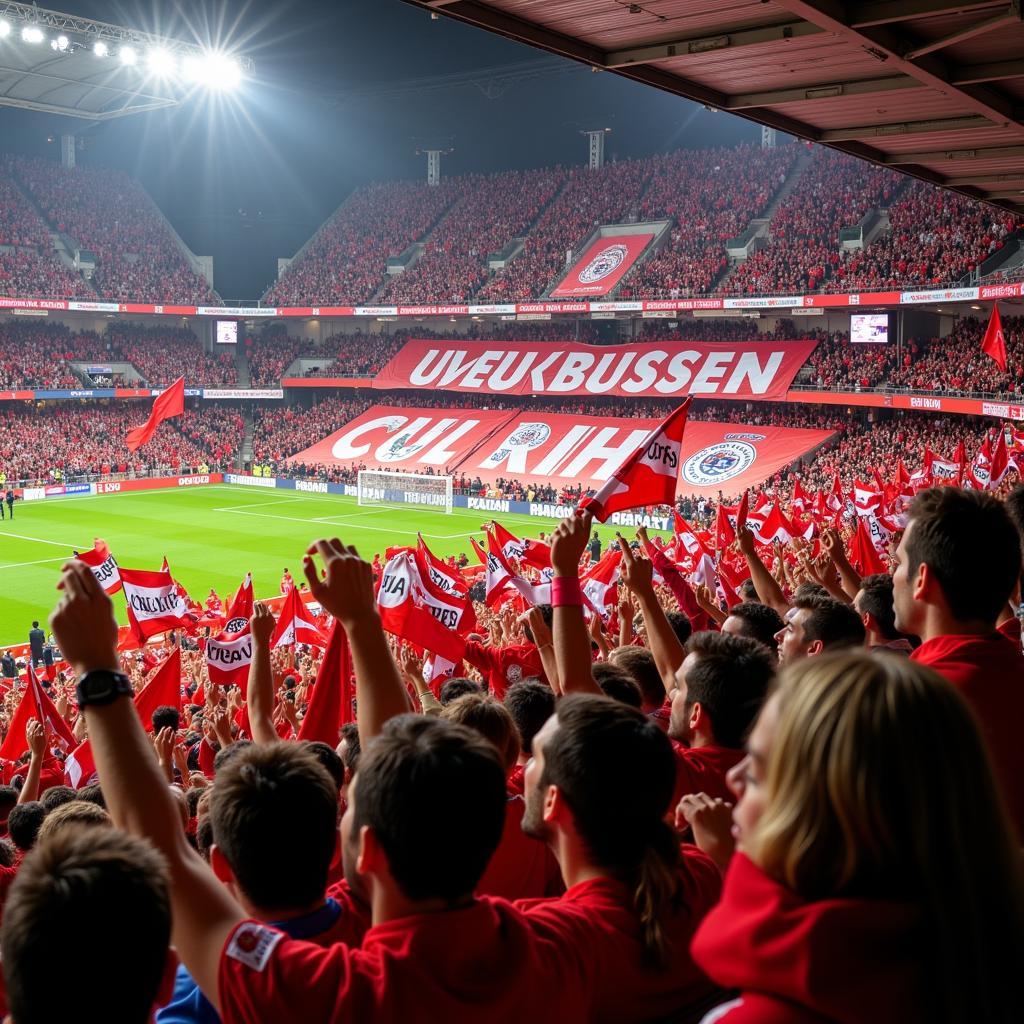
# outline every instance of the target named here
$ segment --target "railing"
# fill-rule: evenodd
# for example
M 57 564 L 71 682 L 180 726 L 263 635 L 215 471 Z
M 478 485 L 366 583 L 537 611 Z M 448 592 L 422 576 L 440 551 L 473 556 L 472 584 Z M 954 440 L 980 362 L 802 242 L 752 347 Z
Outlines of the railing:
M 1002 401 L 1019 400 L 1024 397 L 1024 389 L 1020 392 L 991 392 L 901 388 L 884 385 L 869 386 L 853 385 L 841 388 L 823 386 L 811 383 L 794 383 L 788 389 L 792 391 L 808 391 L 813 392 L 830 391 L 861 394 L 944 397 L 983 400 L 998 400 Z
M 210 473 L 232 472 L 231 468 L 219 463 L 205 462 L 198 464 L 181 464 L 176 467 L 166 464 L 157 464 L 142 471 L 123 473 L 63 473 L 60 480 L 41 477 L 35 477 L 19 479 L 8 479 L 1 488 L 16 487 L 20 488 L 33 487 L 66 486 L 71 485 L 178 476 L 186 476 Z M 207 467 L 200 470 L 199 466 Z

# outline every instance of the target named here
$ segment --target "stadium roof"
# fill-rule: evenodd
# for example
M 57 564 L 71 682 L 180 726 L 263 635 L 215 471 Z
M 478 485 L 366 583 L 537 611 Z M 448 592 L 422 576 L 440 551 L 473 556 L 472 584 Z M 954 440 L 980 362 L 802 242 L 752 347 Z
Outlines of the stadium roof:
M 1020 0 L 863 0 L 849 4 L 830 0 L 733 0 L 729 4 L 690 0 L 407 0 L 406 2 L 752 120 L 1024 214 L 1024 30 Z
M 96 121 L 100 121 L 179 104 L 188 94 L 206 73 L 223 71 L 226 58 L 193 45 L 106 23 L 23 4 L 0 0 L 0 105 Z M 232 57 L 240 72 L 252 72 L 252 60 Z M 151 58 L 157 53 L 164 63 L 158 67 Z M 190 65 L 198 73 L 189 78 Z M 211 59 L 222 62 L 211 66 Z

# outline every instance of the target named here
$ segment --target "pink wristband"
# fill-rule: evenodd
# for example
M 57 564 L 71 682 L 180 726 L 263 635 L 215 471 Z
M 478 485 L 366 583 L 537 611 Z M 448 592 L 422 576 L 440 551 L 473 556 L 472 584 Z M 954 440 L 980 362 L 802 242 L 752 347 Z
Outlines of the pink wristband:
M 552 607 L 565 607 L 569 606 L 582 607 L 584 603 L 584 598 L 579 579 L 575 577 L 556 577 L 552 580 L 551 589 L 551 601 Z

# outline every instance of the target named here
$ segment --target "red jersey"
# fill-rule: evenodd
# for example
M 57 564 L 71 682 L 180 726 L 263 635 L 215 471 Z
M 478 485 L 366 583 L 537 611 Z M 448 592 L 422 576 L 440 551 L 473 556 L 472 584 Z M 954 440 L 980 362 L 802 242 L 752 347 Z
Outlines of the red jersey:
M 525 802 L 522 796 L 511 793 L 506 804 L 506 816 L 502 837 L 477 888 L 477 894 L 514 900 L 546 897 L 560 893 L 564 888 L 558 863 L 546 843 L 524 834 L 521 825 L 525 809 Z
M 535 645 L 528 643 L 497 648 L 486 647 L 474 641 L 467 641 L 465 660 L 486 674 L 489 691 L 497 700 L 502 700 L 508 687 L 524 679 L 535 678 L 547 683 L 539 652 Z
M 967 635 L 951 635 L 936 637 L 922 644 L 911 656 L 911 660 L 930 667 L 945 677 L 963 694 L 974 710 L 987 744 L 1001 789 L 1019 838 L 1024 839 L 1024 747 L 1020 735 L 1020 724 L 1024 719 L 1024 657 L 1019 646 L 999 632 L 985 636 Z
M 287 595 L 295 586 L 293 578 L 290 573 L 285 573 L 282 577 L 280 584 L 280 593 Z
M 731 803 L 736 799 L 726 783 L 726 774 L 745 756 L 742 750 L 717 746 L 687 747 L 672 740 L 677 766 L 676 788 L 673 797 L 673 808 L 685 794 L 704 792 L 713 798 L 720 798 Z
M 693 958 L 717 984 L 740 991 L 740 998 L 719 1010 L 718 1024 L 813 1024 L 817 1022 L 870 1021 L 874 1024 L 901 1024 L 928 1019 L 918 956 L 917 911 L 912 906 L 880 900 L 834 899 L 808 903 L 766 875 L 741 853 L 732 857 L 720 903 L 709 912 L 692 942 Z
M 507 786 L 510 794 L 516 795 L 524 795 L 525 791 L 525 765 L 516 764 L 510 772 L 507 779 Z
M 722 885 L 720 873 L 710 858 L 693 846 L 682 846 L 683 862 L 679 873 L 683 888 L 679 906 L 663 920 L 669 944 L 669 965 L 662 971 L 644 963 L 641 929 L 629 886 L 610 878 L 593 879 L 571 887 L 560 899 L 518 903 L 537 932 L 583 953 L 590 1004 L 586 1018 L 588 1022 L 671 1020 L 700 1020 L 704 1010 L 720 998 L 721 993 L 691 959 L 690 944 L 698 925 L 718 900 Z
M 368 930 L 360 949 L 341 944 L 326 948 L 291 938 L 257 921 L 243 921 L 231 932 L 221 956 L 218 985 L 221 1014 L 224 1023 L 295 1024 L 365 1021 L 442 1021 L 446 1024 L 546 1024 L 564 1024 L 585 1020 L 585 996 L 579 963 L 586 951 L 573 950 L 534 934 L 524 915 L 507 903 L 483 897 L 457 910 L 411 916 L 382 923 Z

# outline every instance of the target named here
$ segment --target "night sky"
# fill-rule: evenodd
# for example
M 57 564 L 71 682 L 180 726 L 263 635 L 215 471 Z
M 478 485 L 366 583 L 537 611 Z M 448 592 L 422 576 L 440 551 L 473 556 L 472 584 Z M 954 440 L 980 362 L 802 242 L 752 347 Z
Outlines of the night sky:
M 4 150 L 59 158 L 58 147 L 46 139 L 73 130 L 87 140 L 80 163 L 121 167 L 141 180 L 193 251 L 214 256 L 216 289 L 227 299 L 255 299 L 276 276 L 276 257 L 292 255 L 353 188 L 368 181 L 418 177 L 425 174 L 425 159 L 414 151 L 431 140 L 455 151 L 443 163 L 445 173 L 484 172 L 586 161 L 586 143 L 578 133 L 584 127 L 610 127 L 606 158 L 637 156 L 678 148 L 731 144 L 760 137 L 757 125 L 604 73 L 600 74 L 531 49 L 392 0 L 182 3 L 68 1 L 47 4 L 55 9 L 189 41 L 229 43 L 256 62 L 256 78 L 228 101 L 196 96 L 177 108 L 96 124 L 0 107 L 0 145 Z M 474 83 L 450 84 L 443 79 L 471 72 L 486 84 L 498 69 L 525 64 L 559 71 L 513 84 L 491 99 Z M 403 83 L 425 79 L 430 87 L 406 88 Z

